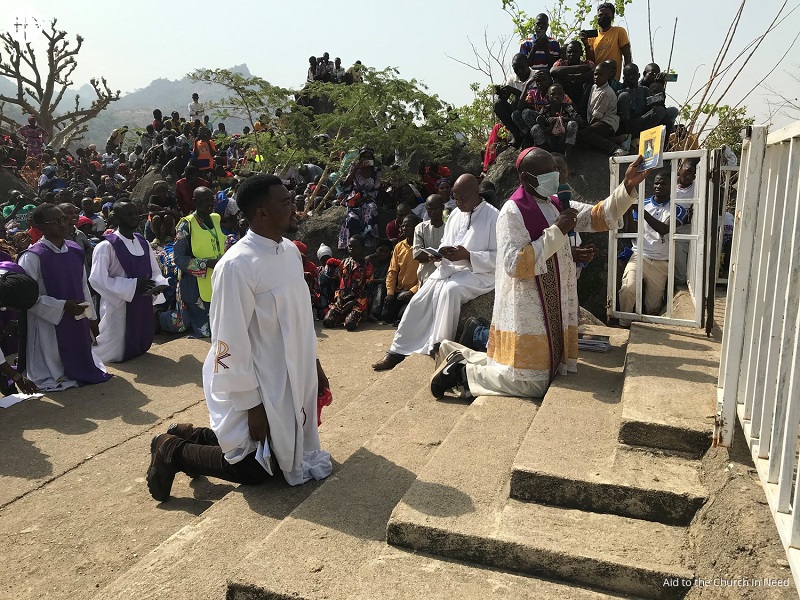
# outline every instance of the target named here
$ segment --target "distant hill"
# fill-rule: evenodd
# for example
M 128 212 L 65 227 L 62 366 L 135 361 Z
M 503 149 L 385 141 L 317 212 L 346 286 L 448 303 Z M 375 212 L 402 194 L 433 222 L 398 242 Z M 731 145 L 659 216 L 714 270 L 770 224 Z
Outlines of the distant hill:
M 89 130 L 84 137 L 87 143 L 104 144 L 111 130 L 124 124 L 130 128 L 143 127 L 152 121 L 152 111 L 159 107 L 166 117 L 174 110 L 186 117 L 192 93 L 199 93 L 201 102 L 217 101 L 231 95 L 223 86 L 193 82 L 187 77 L 177 80 L 161 78 L 155 80 L 145 87 L 123 95 L 91 122 Z M 69 90 L 65 95 L 62 106 L 70 106 L 76 93 L 81 95 L 81 104 L 88 104 L 95 95 L 89 83 L 75 90 Z M 11 80 L 0 76 L 0 93 L 7 95 L 16 95 L 16 84 Z M 245 123 L 239 118 L 226 121 L 227 128 L 232 133 L 240 132 Z M 230 67 L 230 70 L 246 77 L 252 76 L 246 64 Z M 15 106 L 6 106 L 5 111 L 23 123 L 25 118 Z M 114 89 L 113 80 L 108 83 Z M 211 112 L 212 122 L 214 117 Z

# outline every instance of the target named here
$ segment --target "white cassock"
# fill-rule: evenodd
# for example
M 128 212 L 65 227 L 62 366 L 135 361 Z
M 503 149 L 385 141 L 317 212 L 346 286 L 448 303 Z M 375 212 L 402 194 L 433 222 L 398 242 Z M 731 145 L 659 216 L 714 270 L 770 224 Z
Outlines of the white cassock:
M 441 246 L 462 246 L 470 252 L 470 261 L 457 261 L 441 260 L 439 265 L 413 297 L 407 307 L 390 348 L 390 352 L 403 355 L 430 353 L 434 345 L 446 339 L 452 339 L 456 331 L 462 304 L 494 289 L 496 256 L 497 252 L 496 226 L 499 210 L 483 200 L 471 213 L 465 213 L 456 207 L 447 220 Z
M 43 391 L 55 391 L 77 386 L 78 382 L 66 378 L 64 366 L 60 356 L 56 333 L 56 327 L 63 317 L 74 318 L 64 314 L 65 300 L 60 300 L 46 295 L 46 288 L 41 276 L 39 256 L 32 252 L 24 252 L 18 259 L 18 263 L 30 277 L 36 280 L 39 286 L 40 297 L 36 304 L 27 312 L 27 328 L 26 375 Z M 89 305 L 84 314 L 91 320 L 95 320 L 96 316 L 84 268 L 83 277 L 83 290 L 84 300 Z M 58 253 L 65 253 L 69 250 L 65 243 L 60 249 L 43 237 L 39 242 Z M 107 371 L 102 362 L 95 353 L 93 346 L 92 355 L 96 366 L 103 371 Z
M 326 477 L 332 470 L 330 454 L 320 449 L 317 419 L 317 342 L 312 310 L 308 300 L 308 288 L 304 278 L 300 253 L 292 242 L 284 239 L 280 244 L 250 231 L 225 254 L 214 270 L 212 277 L 213 300 L 210 315 L 212 345 L 203 367 L 204 390 L 210 415 L 210 424 L 229 463 L 236 463 L 258 449 L 258 442 L 251 439 L 248 426 L 248 409 L 264 404 L 269 425 L 271 440 L 270 446 L 287 482 L 292 485 Z
M 122 361 L 125 348 L 126 316 L 126 304 L 134 299 L 137 282 L 137 278 L 128 278 L 117 258 L 115 250 L 109 241 L 105 240 L 97 245 L 93 252 L 91 272 L 88 280 L 92 287 L 101 296 L 99 333 L 95 353 L 98 358 L 105 363 Z M 154 253 L 149 249 L 152 272 L 152 280 L 158 285 L 168 285 L 168 281 L 163 276 Z M 124 242 L 127 249 L 134 256 L 143 256 L 144 250 L 137 239 L 128 239 L 116 230 L 117 237 Z M 166 302 L 163 294 L 153 298 L 154 305 Z

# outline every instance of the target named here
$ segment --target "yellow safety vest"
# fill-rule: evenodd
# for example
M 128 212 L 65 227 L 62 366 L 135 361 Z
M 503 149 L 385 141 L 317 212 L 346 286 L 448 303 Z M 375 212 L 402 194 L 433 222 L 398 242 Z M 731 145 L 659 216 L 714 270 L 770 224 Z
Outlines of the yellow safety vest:
M 210 215 L 214 225 L 214 230 L 209 230 L 193 213 L 185 217 L 190 229 L 190 243 L 193 256 L 197 258 L 220 258 L 224 252 L 226 237 L 220 227 L 221 216 L 215 212 Z M 211 280 L 213 269 L 208 267 L 205 277 L 197 277 L 199 293 L 203 301 L 211 302 L 212 290 Z

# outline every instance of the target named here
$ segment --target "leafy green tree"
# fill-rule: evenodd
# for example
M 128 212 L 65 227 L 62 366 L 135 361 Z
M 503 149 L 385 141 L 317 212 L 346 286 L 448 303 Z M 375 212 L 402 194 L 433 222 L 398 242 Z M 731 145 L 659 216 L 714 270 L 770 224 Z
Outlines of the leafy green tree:
M 701 109 L 701 114 L 710 115 L 717 118 L 717 123 L 708 133 L 702 143 L 704 147 L 713 149 L 727 145 L 737 156 L 741 156 L 742 144 L 741 131 L 755 123 L 755 117 L 747 117 L 747 107 L 743 106 L 735 108 L 725 105 L 712 105 L 706 104 Z M 687 106 L 682 108 L 682 114 L 686 119 L 693 110 Z
M 588 0 L 557 0 L 551 9 L 543 11 L 550 17 L 550 31 L 552 36 L 562 42 L 568 41 L 577 37 L 587 20 L 594 22 L 594 13 L 596 2 Z M 510 16 L 515 27 L 515 31 L 523 38 L 533 35 L 535 28 L 535 15 L 530 15 L 521 9 L 517 0 L 502 0 L 502 7 Z M 626 5 L 630 4 L 633 0 L 614 0 L 617 19 L 623 17 Z
M 273 86 L 259 77 L 247 77 L 222 69 L 203 69 L 189 75 L 195 81 L 221 84 L 232 91 L 232 96 L 212 105 L 222 116 L 243 115 L 254 131 L 249 137 L 263 159 L 257 166 L 265 172 L 310 160 L 326 165 L 330 156 L 337 157 L 367 144 L 394 167 L 388 176 L 400 180 L 416 175 L 408 170 L 413 159 L 446 157 L 455 145 L 459 119 L 448 112 L 450 107 L 435 95 L 430 95 L 424 85 L 416 80 L 403 80 L 396 69 L 388 68 L 382 70 L 366 69 L 363 74 L 363 82 L 350 85 L 315 82 L 307 84 L 303 91 L 297 92 Z M 265 131 L 255 133 L 255 121 L 261 121 Z

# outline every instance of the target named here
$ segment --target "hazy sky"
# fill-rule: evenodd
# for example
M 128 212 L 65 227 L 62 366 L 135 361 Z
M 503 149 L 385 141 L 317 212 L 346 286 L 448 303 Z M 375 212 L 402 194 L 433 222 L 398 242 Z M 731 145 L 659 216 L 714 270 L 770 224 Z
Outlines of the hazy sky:
M 304 82 L 308 56 L 328 51 L 332 58 L 340 56 L 346 68 L 358 59 L 373 67 L 395 66 L 404 78 L 417 78 L 446 100 L 458 106 L 471 101 L 470 81 L 486 81 L 484 76 L 452 61 L 446 54 L 467 60 L 472 56 L 468 38 L 482 46 L 485 30 L 490 40 L 514 33 L 509 17 L 501 8 L 501 0 L 370 0 L 305 0 L 239 0 L 227 2 L 173 0 L 167 3 L 154 0 L 122 1 L 26 0 L 22 4 L 6 0 L 0 27 L 10 29 L 15 18 L 25 11 L 47 19 L 58 17 L 60 27 L 85 38 L 74 80 L 78 86 L 97 74 L 106 76 L 113 90 L 132 91 L 159 77 L 176 79 L 199 67 L 217 68 L 246 63 L 252 72 L 279 86 L 298 87 Z M 708 74 L 739 0 L 652 0 L 651 10 L 656 62 L 666 69 L 675 17 L 678 23 L 672 66 L 679 74 L 679 82 L 670 85 L 670 94 L 683 103 L 696 69 L 693 89 L 697 89 Z M 735 105 L 780 59 L 800 29 L 799 8 L 763 43 L 723 102 Z M 749 0 L 728 60 L 766 29 L 782 0 Z M 618 18 L 615 24 L 625 26 L 631 38 L 634 61 L 641 67 L 651 61 L 647 29 L 647 0 L 633 0 L 624 19 Z M 793 99 L 800 97 L 800 84 L 788 74 L 800 75 L 800 41 L 764 83 Z M 769 95 L 762 85 L 744 102 L 759 123 L 770 118 Z M 553 4 L 551 0 L 544 3 L 520 2 L 532 16 Z M 775 122 L 782 127 L 790 120 L 780 116 Z M 788 1 L 788 9 L 798 8 L 799 0 Z

